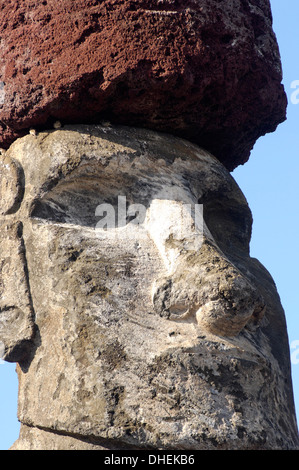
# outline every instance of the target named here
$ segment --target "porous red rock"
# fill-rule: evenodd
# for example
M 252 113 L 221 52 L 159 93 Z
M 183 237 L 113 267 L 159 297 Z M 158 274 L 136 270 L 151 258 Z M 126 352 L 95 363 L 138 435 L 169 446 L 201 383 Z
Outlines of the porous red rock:
M 260 136 L 273 131 L 285 119 L 286 97 L 281 81 L 282 77 L 279 51 L 272 27 L 272 18 L 269 0 L 154 0 L 59 0 L 7 0 L 1 2 L 0 31 L 0 81 L 5 83 L 1 92 L 4 103 L 0 107 L 0 146 L 5 147 L 32 127 L 47 128 L 57 119 L 65 123 L 97 123 L 104 119 L 116 123 L 139 126 L 175 134 L 190 140 L 212 152 L 231 170 L 248 159 L 253 145 Z

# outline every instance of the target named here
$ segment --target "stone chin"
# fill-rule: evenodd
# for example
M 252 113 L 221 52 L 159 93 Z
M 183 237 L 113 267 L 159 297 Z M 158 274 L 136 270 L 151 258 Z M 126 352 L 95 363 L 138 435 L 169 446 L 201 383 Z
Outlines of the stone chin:
M 3 228 L 10 224 L 22 223 L 22 232 L 11 239 L 10 251 L 14 250 L 14 242 L 22 243 L 23 251 L 17 272 L 24 289 L 17 303 L 23 314 L 24 327 L 18 322 L 21 331 L 30 331 L 31 350 L 19 362 L 18 371 L 20 387 L 18 415 L 22 425 L 20 437 L 13 449 L 63 448 L 110 449 L 292 449 L 299 445 L 293 401 L 287 331 L 284 314 L 274 282 L 264 267 L 249 254 L 252 218 L 245 198 L 228 171 L 209 153 L 186 141 L 167 135 L 128 127 L 67 126 L 62 129 L 27 136 L 14 142 L 6 154 L 23 168 L 26 184 L 22 201 L 14 213 L 3 215 L 1 243 L 5 243 Z M 98 225 L 101 204 L 122 222 L 114 227 L 102 228 Z M 194 220 L 194 212 L 184 212 L 181 207 L 203 205 L 203 223 Z M 6 275 L 7 291 L 13 296 L 13 279 L 2 263 L 1 274 Z M 188 231 L 178 230 L 179 216 L 188 224 Z M 121 209 L 119 196 L 126 197 L 126 205 Z M 13 342 L 6 329 L 6 341 Z M 136 221 L 143 207 L 145 214 Z M 124 208 L 128 217 L 121 217 Z

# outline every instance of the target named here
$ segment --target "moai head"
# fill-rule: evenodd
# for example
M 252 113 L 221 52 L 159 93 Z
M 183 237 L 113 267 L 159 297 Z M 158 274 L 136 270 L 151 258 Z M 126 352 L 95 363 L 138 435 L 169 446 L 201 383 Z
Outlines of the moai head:
M 268 272 L 249 253 L 252 219 L 246 200 L 228 171 L 210 154 L 184 140 L 140 129 L 93 126 L 76 126 L 25 137 L 15 142 L 2 159 L 1 202 L 1 295 L 0 340 L 5 344 L 5 359 L 19 362 L 19 417 L 23 428 L 15 448 L 45 448 L 68 447 L 71 438 L 73 448 L 164 448 L 169 449 L 294 448 L 298 442 L 293 402 L 287 332 L 284 315 L 275 286 Z

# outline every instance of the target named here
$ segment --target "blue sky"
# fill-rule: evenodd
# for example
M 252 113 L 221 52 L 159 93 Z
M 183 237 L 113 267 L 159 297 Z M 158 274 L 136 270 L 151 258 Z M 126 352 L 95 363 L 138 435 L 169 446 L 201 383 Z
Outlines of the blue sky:
M 259 259 L 270 272 L 276 283 L 286 315 L 291 350 L 293 383 L 298 423 L 299 421 L 299 329 L 298 306 L 299 226 L 298 207 L 299 199 L 299 81 L 295 89 L 291 88 L 292 83 L 299 79 L 299 62 L 298 58 L 299 38 L 299 0 L 271 0 L 274 25 L 274 30 L 277 36 L 282 60 L 283 72 L 283 81 L 288 98 L 287 120 L 277 128 L 275 132 L 259 139 L 254 148 L 248 162 L 234 171 L 233 175 L 245 195 L 252 210 L 254 222 L 251 244 L 251 255 Z M 298 101 L 298 104 L 293 104 L 292 101 Z
M 299 0 L 271 0 L 275 31 L 278 39 L 282 60 L 284 76 L 283 81 L 289 100 L 287 121 L 279 126 L 275 133 L 260 138 L 253 149 L 249 162 L 233 171 L 233 175 L 246 197 L 253 213 L 254 220 L 251 247 L 251 255 L 259 259 L 271 273 L 276 283 L 286 314 L 292 358 L 292 371 L 295 401 L 297 410 L 297 418 L 299 422 L 299 331 L 298 310 L 299 222 L 298 212 L 299 192 L 299 125 L 299 104 L 292 104 L 291 96 L 296 90 L 291 88 L 291 84 L 299 78 L 299 62 L 298 58 L 299 40 Z M 0 364 L 0 450 L 7 450 L 19 435 L 19 424 L 17 420 L 17 378 L 14 364 Z M 299 100 L 299 93 L 293 97 Z

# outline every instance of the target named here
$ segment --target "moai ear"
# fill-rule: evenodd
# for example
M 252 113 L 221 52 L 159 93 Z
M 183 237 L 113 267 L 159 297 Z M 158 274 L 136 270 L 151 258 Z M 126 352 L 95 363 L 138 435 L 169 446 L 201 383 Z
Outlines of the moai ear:
M 0 215 L 6 215 L 14 213 L 18 210 L 22 201 L 24 194 L 25 180 L 23 168 L 21 166 L 18 162 L 5 155 L 0 155 Z
M 22 224 L 19 222 L 8 224 L 1 223 L 0 227 L 0 343 L 2 346 L 3 359 L 9 362 L 22 362 L 27 358 L 31 351 L 35 328 L 34 327 L 34 315 L 30 292 L 24 242 L 22 235 Z

